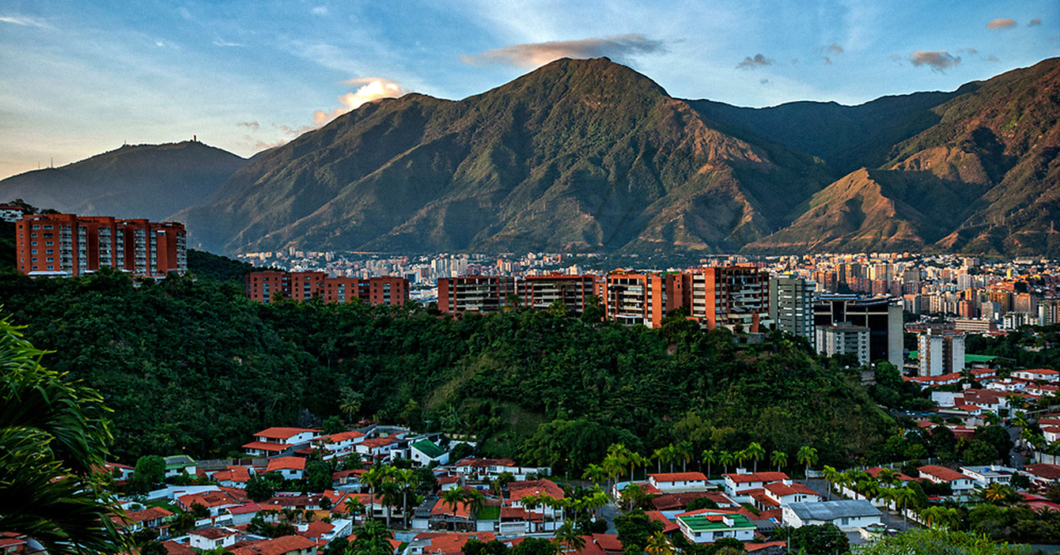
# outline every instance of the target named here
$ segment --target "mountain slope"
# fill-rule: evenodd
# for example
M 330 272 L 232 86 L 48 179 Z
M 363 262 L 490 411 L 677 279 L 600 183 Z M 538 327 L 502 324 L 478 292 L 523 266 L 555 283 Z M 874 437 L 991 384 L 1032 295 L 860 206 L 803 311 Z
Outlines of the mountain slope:
M 990 254 L 1035 254 L 1060 255 L 1060 236 L 1053 230 L 1060 212 L 1060 59 L 1050 59 L 1026 69 L 1013 71 L 989 80 L 961 87 L 964 92 L 930 109 L 939 122 L 892 147 L 889 159 L 876 170 L 859 169 L 825 188 L 806 205 L 806 210 L 791 226 L 745 247 L 747 252 L 898 250 L 915 249 Z
M 58 168 L 33 171 L 10 177 L 0 182 L 0 199 L 8 201 L 20 198 L 35 206 L 84 215 L 98 215 L 159 220 L 187 207 L 201 202 L 246 162 L 243 158 L 196 141 L 172 144 L 127 146 Z
M 834 177 L 824 167 L 779 145 L 760 146 L 717 131 L 686 102 L 674 99 L 648 78 L 606 59 L 557 61 L 494 90 L 458 102 L 415 95 L 369 104 L 252 162 L 240 170 L 204 204 L 176 216 L 187 220 L 192 242 L 217 251 L 268 250 L 296 245 L 326 250 L 429 251 L 464 250 L 488 251 L 563 250 L 609 251 L 733 250 L 792 221 L 790 198 L 802 202 Z

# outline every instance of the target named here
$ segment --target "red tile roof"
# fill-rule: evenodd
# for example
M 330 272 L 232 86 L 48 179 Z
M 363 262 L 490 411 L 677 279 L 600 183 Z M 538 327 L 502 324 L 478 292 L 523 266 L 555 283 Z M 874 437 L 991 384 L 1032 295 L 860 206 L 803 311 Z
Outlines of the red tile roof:
M 326 439 L 327 442 L 331 442 L 336 443 L 351 439 L 354 439 L 360 437 L 364 437 L 366 434 L 356 431 L 349 431 L 336 434 L 333 434 Z
M 284 444 L 266 443 L 266 442 L 255 441 L 241 446 L 245 449 L 253 449 L 265 451 L 278 452 L 284 451 L 290 447 L 290 445 Z
M 513 502 L 517 501 L 528 495 L 533 495 L 546 494 L 555 499 L 563 499 L 565 495 L 564 491 L 555 483 L 550 480 L 544 479 L 531 481 L 513 482 L 509 484 L 509 490 L 510 500 Z
M 219 528 L 203 528 L 205 529 L 193 530 L 188 533 L 199 536 L 212 540 L 214 540 L 231 536 L 237 535 L 238 532 Z
M 706 476 L 699 472 L 683 472 L 681 473 L 673 473 L 651 474 L 648 476 L 656 481 L 656 483 L 663 482 L 694 481 L 706 481 Z
M 244 547 L 232 550 L 233 555 L 283 555 L 294 551 L 298 551 L 312 548 L 314 554 L 317 543 L 301 536 L 293 535 L 252 543 Z
M 482 532 L 474 534 L 448 533 L 424 533 L 418 534 L 413 538 L 417 540 L 425 539 L 429 540 L 430 546 L 424 549 L 424 553 L 446 555 L 453 555 L 461 553 L 462 548 L 469 538 L 474 537 L 483 542 L 488 542 L 496 539 L 495 533 L 490 532 Z
M 645 511 L 646 514 L 651 520 L 659 522 L 664 526 L 663 532 L 666 533 L 679 529 L 679 526 L 664 515 L 659 511 Z
M 454 509 L 442 499 L 439 499 L 431 510 L 429 515 L 454 515 Z M 455 506 L 455 516 L 465 518 L 470 518 L 469 507 L 467 503 L 458 502 Z
M 1029 464 L 1024 467 L 1025 472 L 1029 473 L 1044 479 L 1051 480 L 1060 480 L 1060 466 L 1051 464 L 1040 463 L 1036 464 Z
M 782 482 L 766 484 L 764 488 L 775 495 L 782 496 L 797 494 L 813 495 L 814 496 L 821 497 L 821 495 L 804 484 L 793 482 L 790 486 Z
M 184 495 L 177 497 L 178 503 L 185 508 L 190 508 L 193 504 L 197 503 L 207 508 L 239 504 L 237 500 L 227 493 L 223 491 L 207 491 L 201 493 Z
M 186 546 L 170 540 L 163 542 L 163 545 L 166 549 L 168 555 L 197 555 L 197 552 Z
M 781 472 L 761 472 L 759 473 L 737 474 L 724 474 L 723 476 L 738 484 L 744 483 L 761 482 L 777 482 L 789 479 L 788 475 Z
M 219 482 L 224 481 L 231 481 L 243 483 L 249 481 L 250 477 L 249 471 L 246 467 L 238 466 L 228 466 L 227 470 L 214 473 L 213 479 Z
M 622 553 L 624 550 L 622 543 L 618 540 L 617 535 L 601 534 L 593 534 L 591 537 L 594 543 L 598 545 L 606 552 Z
M 266 472 L 285 470 L 305 470 L 306 460 L 307 459 L 299 457 L 281 457 L 270 460 Z
M 271 439 L 276 439 L 285 440 L 305 432 L 316 432 L 318 430 L 288 427 L 272 427 L 254 434 L 254 437 L 265 437 Z
M 947 482 L 959 479 L 970 479 L 969 477 L 961 473 L 948 468 L 936 465 L 928 465 L 917 468 L 921 473 L 930 475 Z

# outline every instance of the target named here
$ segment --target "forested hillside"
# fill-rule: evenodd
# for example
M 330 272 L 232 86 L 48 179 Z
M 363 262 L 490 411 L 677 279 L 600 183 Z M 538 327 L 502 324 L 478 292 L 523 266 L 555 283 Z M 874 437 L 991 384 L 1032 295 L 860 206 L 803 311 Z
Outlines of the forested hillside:
M 689 441 L 697 455 L 703 448 L 742 449 L 752 440 L 793 453 L 803 444 L 817 447 L 825 463 L 870 458 L 893 429 L 893 422 L 875 406 L 854 375 L 841 373 L 834 361 L 820 361 L 799 341 L 776 336 L 759 345 L 745 346 L 725 330 L 703 334 L 681 317 L 670 318 L 660 330 L 621 328 L 590 316 L 581 319 L 546 311 L 518 310 L 502 314 L 454 319 L 414 305 L 400 308 L 283 303 L 266 307 L 243 299 L 239 283 L 178 278 L 135 286 L 128 278 L 105 271 L 88 278 L 34 281 L 11 273 L 0 277 L 0 304 L 36 347 L 52 350 L 44 365 L 75 376 L 101 391 L 114 411 L 116 455 L 125 462 L 147 453 L 185 452 L 196 457 L 219 456 L 236 450 L 261 428 L 336 415 L 408 424 L 415 428 L 477 434 L 487 454 L 517 456 L 557 465 L 561 471 L 599 460 L 609 444 L 617 439 L 644 452 L 674 442 Z

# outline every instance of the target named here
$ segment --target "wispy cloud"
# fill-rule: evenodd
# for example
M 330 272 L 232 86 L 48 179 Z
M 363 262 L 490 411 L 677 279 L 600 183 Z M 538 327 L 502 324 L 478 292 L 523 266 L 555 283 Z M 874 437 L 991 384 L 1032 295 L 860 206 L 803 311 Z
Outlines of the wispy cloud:
M 224 40 L 220 38 L 216 38 L 213 43 L 215 46 L 222 47 L 245 47 L 245 44 L 230 42 Z
M 953 56 L 945 50 L 937 51 L 916 51 L 910 54 L 910 62 L 915 66 L 927 65 L 934 71 L 943 72 L 947 69 L 954 67 L 960 64 L 962 58 Z
M 489 50 L 473 56 L 463 56 L 462 60 L 469 65 L 484 65 L 491 64 L 521 67 L 536 67 L 561 58 L 582 58 L 607 57 L 622 63 L 632 56 L 666 52 L 666 44 L 662 41 L 651 39 L 639 34 L 626 34 L 567 41 L 556 41 L 513 45 L 499 49 Z
M 311 13 L 315 15 L 323 16 L 328 14 L 328 8 L 325 6 L 320 6 L 312 8 Z
M 253 131 L 257 131 L 260 127 L 260 124 L 256 121 L 251 121 L 247 122 L 240 122 L 236 125 L 243 127 L 245 127 Z
M 1029 27 L 1039 26 L 1042 24 L 1042 20 L 1039 18 L 1034 18 L 1029 21 L 1028 26 Z
M 1009 18 L 998 18 L 991 21 L 987 23 L 987 29 L 1004 29 L 1011 28 L 1016 26 L 1016 20 Z
M 833 43 L 825 48 L 825 51 L 832 54 L 840 54 L 844 53 L 844 48 L 837 43 Z
M 358 87 L 355 92 L 345 94 L 339 97 L 339 102 L 343 105 L 330 111 L 317 110 L 314 114 L 314 125 L 318 127 L 323 126 L 341 115 L 358 108 L 366 103 L 384 98 L 397 98 L 409 92 L 399 82 L 384 78 L 359 78 L 342 82 L 344 84 Z
M 29 27 L 35 27 L 45 29 L 54 29 L 53 27 L 42 20 L 28 16 L 16 15 L 0 15 L 0 22 L 22 26 Z
M 753 69 L 760 67 L 768 66 L 773 64 L 773 60 L 766 58 L 760 53 L 752 57 L 748 56 L 736 66 L 737 68 L 748 69 Z

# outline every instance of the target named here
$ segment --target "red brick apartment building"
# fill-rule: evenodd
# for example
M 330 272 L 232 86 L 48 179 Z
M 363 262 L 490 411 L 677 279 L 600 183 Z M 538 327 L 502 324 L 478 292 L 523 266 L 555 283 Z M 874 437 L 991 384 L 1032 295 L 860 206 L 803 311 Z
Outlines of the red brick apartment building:
M 509 276 L 487 276 L 476 275 L 451 278 L 438 278 L 438 309 L 444 313 L 472 312 L 485 313 L 500 311 L 506 307 L 508 295 L 517 294 L 514 278 Z
M 246 294 L 249 299 L 265 303 L 270 302 L 279 294 L 281 298 L 303 301 L 318 297 L 327 303 L 345 304 L 357 299 L 372 305 L 402 305 L 410 299 L 408 279 L 397 277 L 376 277 L 365 279 L 342 277 L 329 277 L 323 272 L 293 272 L 263 271 L 248 274 L 246 281 Z
M 589 301 L 590 297 L 596 294 L 596 284 L 599 278 L 593 275 L 575 275 L 555 274 L 553 275 L 527 276 L 519 289 L 519 293 L 525 305 L 537 309 L 547 309 L 556 301 L 562 301 L 568 313 L 580 313 L 584 311 Z
M 186 271 L 186 233 L 183 224 L 171 222 L 150 222 L 145 219 L 116 219 L 112 217 L 91 217 L 68 214 L 37 214 L 24 216 L 16 224 L 16 248 L 17 266 L 20 272 L 32 276 L 82 276 L 108 266 L 129 273 L 137 277 L 164 277 L 171 271 L 183 275 Z

